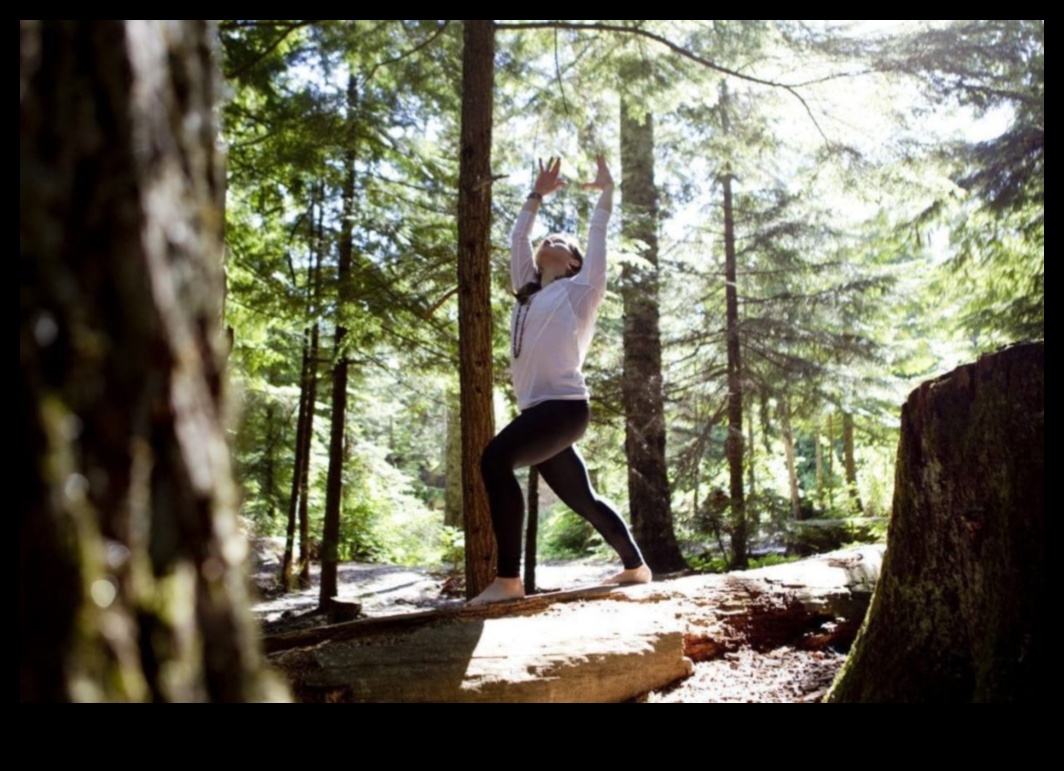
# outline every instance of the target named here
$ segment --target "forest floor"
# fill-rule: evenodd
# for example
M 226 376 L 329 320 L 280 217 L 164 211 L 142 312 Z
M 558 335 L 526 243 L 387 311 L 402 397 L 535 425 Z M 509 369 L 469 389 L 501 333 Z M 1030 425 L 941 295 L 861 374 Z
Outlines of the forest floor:
M 696 663 L 693 676 L 672 687 L 646 695 L 639 703 L 819 703 L 845 661 L 845 654 L 782 648 L 764 653 L 745 648 L 715 661 Z M 361 602 L 364 617 L 377 617 L 452 607 L 464 603 L 461 587 L 446 571 L 404 567 L 347 563 L 339 566 L 340 600 Z M 274 590 L 278 565 L 268 549 L 257 548 L 255 583 L 262 597 L 253 608 L 267 636 L 321 625 L 324 621 L 315 612 L 318 602 L 317 589 L 281 595 Z M 536 579 L 545 592 L 597 585 L 617 570 L 613 564 L 589 560 L 539 564 Z M 316 565 L 313 584 L 317 587 Z

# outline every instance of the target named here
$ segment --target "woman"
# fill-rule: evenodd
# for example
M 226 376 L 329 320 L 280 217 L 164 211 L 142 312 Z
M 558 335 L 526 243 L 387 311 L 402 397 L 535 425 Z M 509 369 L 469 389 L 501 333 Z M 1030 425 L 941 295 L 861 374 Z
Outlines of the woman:
M 618 554 L 625 568 L 608 583 L 648 583 L 653 577 L 620 514 L 593 492 L 584 461 L 573 444 L 585 433 L 590 416 L 588 391 L 581 370 L 594 330 L 595 319 L 606 290 L 606 229 L 612 209 L 614 182 L 602 155 L 598 157 L 596 179 L 583 187 L 602 191 L 591 221 L 586 261 L 573 238 L 554 234 L 543 241 L 534 257 L 530 234 L 541 202 L 566 184 L 560 177 L 560 159 L 552 158 L 540 170 L 533 189 L 519 215 L 511 237 L 512 286 L 518 298 L 511 324 L 511 369 L 521 414 L 492 440 L 482 455 L 482 475 L 487 489 L 498 550 L 498 567 L 495 582 L 469 604 L 476 605 L 521 598 L 525 593 L 519 576 L 524 499 L 513 469 L 535 465 L 546 482 L 565 504 L 589 521 Z

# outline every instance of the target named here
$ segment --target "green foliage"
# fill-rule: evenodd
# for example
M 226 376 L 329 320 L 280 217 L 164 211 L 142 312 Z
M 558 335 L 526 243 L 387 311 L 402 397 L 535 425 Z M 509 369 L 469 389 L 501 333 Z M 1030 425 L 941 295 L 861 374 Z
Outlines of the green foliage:
M 881 69 L 913 76 L 923 84 L 936 111 L 942 111 L 944 103 L 961 105 L 979 116 L 994 115 L 1007 125 L 991 138 L 943 143 L 933 151 L 951 165 L 951 177 L 958 187 L 949 197 L 935 202 L 927 211 L 947 221 L 953 234 L 952 277 L 939 284 L 961 300 L 960 324 L 984 350 L 1012 340 L 1044 337 L 1044 20 L 961 20 L 930 23 L 910 34 L 876 41 L 867 52 Z
M 546 517 L 541 520 L 541 554 L 548 559 L 572 559 L 590 556 L 603 544 L 601 537 L 587 521 L 564 506 L 559 505 L 552 508 Z
M 460 573 L 464 571 L 465 555 L 465 538 L 463 529 L 448 526 L 444 526 L 441 535 L 441 562 L 449 566 L 452 573 Z
M 345 497 L 342 513 L 340 547 L 340 559 L 397 564 L 436 564 L 440 562 L 444 545 L 444 531 L 441 517 L 415 496 L 406 476 L 386 461 L 386 448 L 360 441 L 352 448 L 345 464 Z

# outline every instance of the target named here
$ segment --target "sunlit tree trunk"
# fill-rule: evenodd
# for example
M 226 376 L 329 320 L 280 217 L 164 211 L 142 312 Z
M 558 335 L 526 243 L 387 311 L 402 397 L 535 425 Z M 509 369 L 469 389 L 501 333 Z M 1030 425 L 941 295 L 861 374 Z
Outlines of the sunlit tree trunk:
M 855 456 L 854 419 L 852 413 L 843 412 L 843 431 L 844 463 L 847 487 L 855 514 L 864 514 L 864 508 L 860 496 L 858 485 Z
M 626 447 L 629 499 L 633 534 L 649 567 L 656 572 L 672 572 L 686 568 L 674 534 L 669 481 L 667 471 L 661 342 L 659 329 L 658 224 L 657 190 L 654 181 L 654 140 L 652 115 L 632 107 L 624 97 L 621 109 L 621 145 L 623 176 L 623 230 L 626 237 L 640 240 L 644 245 L 641 265 L 624 264 L 621 289 L 624 305 L 624 364 L 622 387 L 626 424 Z M 636 74 L 641 76 L 643 68 L 639 67 Z
M 825 507 L 826 501 L 825 467 L 825 463 L 823 447 L 823 440 L 820 429 L 821 424 L 818 419 L 816 427 L 815 445 L 816 461 L 816 466 L 817 504 L 822 511 Z
M 834 444 L 835 440 L 834 433 L 834 417 L 833 413 L 828 413 L 827 420 L 826 451 L 825 478 L 828 508 L 833 510 L 835 506 L 834 493 L 834 463 L 835 455 Z
M 344 319 L 351 292 L 350 286 L 354 247 L 353 227 L 356 177 L 357 107 L 358 102 L 357 85 L 353 74 L 348 79 L 347 99 L 348 146 L 344 154 L 345 171 L 337 279 L 338 291 L 337 323 L 334 339 L 334 359 L 330 445 L 322 544 L 322 558 L 319 606 L 324 611 L 338 594 L 339 545 L 343 495 L 343 470 L 345 458 L 346 418 L 349 359 L 346 348 L 348 331 Z
M 462 440 L 462 461 L 467 595 L 475 597 L 495 578 L 495 544 L 486 492 L 480 476 L 480 456 L 494 434 L 492 317 L 490 301 L 491 279 L 491 249 L 490 232 L 492 189 L 491 161 L 494 73 L 494 23 L 490 20 L 464 20 L 462 109 L 458 217 L 458 240 L 459 328 Z
M 446 420 L 445 457 L 446 468 L 444 521 L 447 526 L 457 528 L 463 527 L 462 455 L 460 397 L 458 391 L 449 388 L 446 394 Z
M 237 521 L 238 503 L 227 440 L 221 334 L 223 170 L 213 115 L 217 93 L 210 22 L 199 20 L 20 20 L 20 358 L 17 417 L 21 422 L 19 613 L 20 702 L 119 701 L 250 701 L 276 697 L 279 691 L 266 677 L 248 604 L 244 566 L 248 550 Z
M 753 405 L 751 404 L 747 411 L 746 423 L 747 427 L 747 449 L 745 461 L 748 482 L 747 491 L 747 501 L 756 500 L 757 484 L 756 463 L 756 422 Z M 761 526 L 761 510 L 755 506 L 751 509 L 748 503 L 747 511 L 748 523 L 748 532 L 756 538 Z M 763 402 L 760 417 L 761 432 L 764 442 L 766 457 L 771 451 L 767 440 L 769 429 L 767 414 Z
M 303 479 L 302 468 L 305 451 L 307 426 L 310 364 L 310 345 L 311 331 L 308 327 L 304 334 L 301 373 L 301 384 L 297 423 L 294 464 L 292 482 L 288 505 L 285 547 L 280 574 L 280 584 L 284 591 L 290 591 L 295 588 L 295 542 L 297 530 L 299 503 L 303 491 L 302 484 Z
M 726 456 L 728 461 L 730 482 L 732 567 L 738 569 L 745 568 L 748 563 L 748 526 L 743 481 L 744 442 L 743 437 L 743 382 L 737 280 L 737 254 L 731 168 L 726 167 L 722 175 L 725 238 L 726 312 L 726 334 L 728 389 L 728 432 L 726 442 Z M 726 87 L 722 87 L 721 104 L 723 130 L 728 133 L 728 93 Z
M 795 445 L 791 419 L 791 409 L 789 399 L 785 398 L 781 402 L 780 407 L 781 425 L 784 443 L 788 475 L 792 518 L 796 521 L 801 519 L 801 508 L 799 483 L 798 478 Z

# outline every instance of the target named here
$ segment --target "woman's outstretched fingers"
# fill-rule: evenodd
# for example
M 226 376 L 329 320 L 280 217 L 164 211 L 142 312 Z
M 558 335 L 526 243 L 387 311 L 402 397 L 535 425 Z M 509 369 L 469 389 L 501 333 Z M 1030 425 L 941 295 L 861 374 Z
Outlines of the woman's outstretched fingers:
M 594 189 L 603 190 L 608 187 L 613 185 L 614 181 L 603 154 L 596 155 L 597 166 L 595 179 L 583 185 L 584 189 Z
M 533 188 L 533 192 L 541 196 L 549 195 L 565 185 L 565 181 L 560 178 L 560 167 L 561 161 L 560 157 L 551 156 L 548 160 L 545 165 L 542 159 L 538 159 L 539 172 L 535 184 Z

